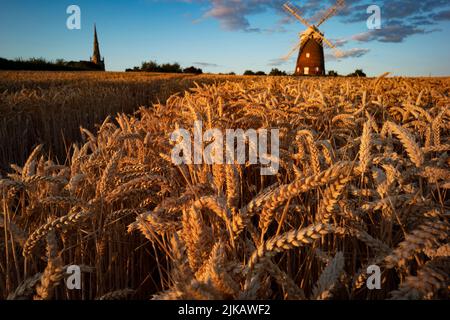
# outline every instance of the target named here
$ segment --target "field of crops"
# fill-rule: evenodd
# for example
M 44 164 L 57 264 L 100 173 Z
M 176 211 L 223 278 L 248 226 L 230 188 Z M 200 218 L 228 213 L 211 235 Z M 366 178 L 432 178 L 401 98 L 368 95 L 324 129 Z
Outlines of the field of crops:
M 10 72 L 0 71 L 0 172 L 6 169 L 9 163 L 23 164 L 29 154 L 37 144 L 44 144 L 44 148 L 64 163 L 68 150 L 73 143 L 81 140 L 80 126 L 91 131 L 109 115 L 115 115 L 120 112 L 131 114 L 141 106 L 151 106 L 152 103 L 165 100 L 174 93 L 182 91 L 194 86 L 194 82 L 203 83 L 212 83 L 225 77 L 217 76 L 203 76 L 142 73 L 133 73 L 63 72 Z
M 57 163 L 38 146 L 28 156 L 23 166 L 13 165 L 9 174 L 0 179 L 0 299 L 363 299 L 449 299 L 450 249 L 449 239 L 450 187 L 450 78 L 429 78 L 425 79 L 391 78 L 366 79 L 348 78 L 261 78 L 257 80 L 237 78 L 211 85 L 199 85 L 184 94 L 175 95 L 133 115 L 122 115 L 100 122 L 96 130 L 84 131 L 85 140 L 71 147 L 65 164 Z M 260 176 L 260 164 L 174 165 L 171 160 L 170 134 L 179 127 L 192 131 L 195 120 L 202 120 L 205 127 L 224 129 L 280 128 L 280 170 L 276 176 Z M 64 282 L 70 265 L 79 265 L 82 271 L 81 290 L 69 290 Z M 377 265 L 381 271 L 380 289 L 371 290 L 367 285 L 367 267 Z M 128 104 L 129 97 L 121 97 L 120 87 L 129 85 L 125 82 L 105 93 L 113 105 Z M 34 104 L 54 122 L 59 118 L 48 112 L 48 104 L 40 105 L 38 94 Z M 2 101 L 15 97 L 20 103 L 21 87 L 3 94 Z M 59 87 L 53 93 L 68 96 L 67 105 L 78 96 Z M 13 130 L 21 132 L 27 128 L 26 122 Z M 80 112 L 71 122 L 84 121 Z M 144 96 L 146 80 L 138 86 Z M 93 96 L 88 109 L 94 109 L 96 100 Z M 79 88 L 79 95 L 86 95 L 85 88 Z

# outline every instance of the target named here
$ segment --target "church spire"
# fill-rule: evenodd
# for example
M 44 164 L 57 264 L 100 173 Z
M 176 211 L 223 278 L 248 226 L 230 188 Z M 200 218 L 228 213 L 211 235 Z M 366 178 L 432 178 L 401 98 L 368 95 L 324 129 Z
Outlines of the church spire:
M 99 46 L 97 34 L 96 26 L 94 23 L 94 38 L 93 55 L 91 61 L 96 64 L 101 64 L 102 61 L 101 58 Z

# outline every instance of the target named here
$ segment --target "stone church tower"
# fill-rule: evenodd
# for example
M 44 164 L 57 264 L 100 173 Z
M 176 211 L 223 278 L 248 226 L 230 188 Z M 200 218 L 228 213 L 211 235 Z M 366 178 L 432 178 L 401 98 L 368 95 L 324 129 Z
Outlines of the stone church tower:
M 93 55 L 91 58 L 91 62 L 95 64 L 100 70 L 105 71 L 105 68 L 104 59 L 101 58 L 100 50 L 98 40 L 96 28 L 95 23 L 94 25 L 94 40 L 93 51 Z

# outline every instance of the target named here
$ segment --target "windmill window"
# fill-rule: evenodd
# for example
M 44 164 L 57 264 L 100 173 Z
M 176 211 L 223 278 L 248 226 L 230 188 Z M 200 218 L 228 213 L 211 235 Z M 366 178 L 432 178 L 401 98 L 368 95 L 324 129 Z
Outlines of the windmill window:
M 319 71 L 319 67 L 316 67 L 316 71 L 318 72 Z
M 306 53 L 306 58 L 310 58 L 310 53 Z

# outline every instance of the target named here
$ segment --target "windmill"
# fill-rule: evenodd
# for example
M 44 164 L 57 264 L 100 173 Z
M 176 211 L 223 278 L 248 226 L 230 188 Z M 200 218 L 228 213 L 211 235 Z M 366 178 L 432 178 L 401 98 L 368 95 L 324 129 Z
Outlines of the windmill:
M 288 2 L 283 5 L 284 9 L 308 28 L 304 32 L 300 33 L 300 39 L 294 48 L 282 59 L 287 60 L 299 49 L 299 53 L 294 74 L 295 75 L 325 75 L 325 58 L 323 44 L 334 50 L 335 56 L 339 57 L 343 54 L 337 49 L 335 45 L 325 38 L 323 33 L 318 29 L 323 23 L 334 15 L 345 6 L 345 0 L 337 0 L 336 4 L 324 12 L 315 24 L 311 24 L 301 16 L 300 10 L 294 5 Z

